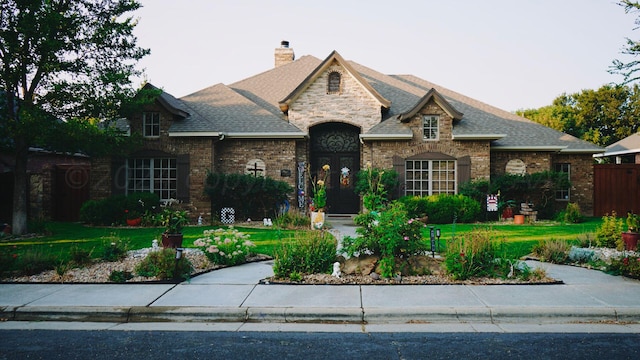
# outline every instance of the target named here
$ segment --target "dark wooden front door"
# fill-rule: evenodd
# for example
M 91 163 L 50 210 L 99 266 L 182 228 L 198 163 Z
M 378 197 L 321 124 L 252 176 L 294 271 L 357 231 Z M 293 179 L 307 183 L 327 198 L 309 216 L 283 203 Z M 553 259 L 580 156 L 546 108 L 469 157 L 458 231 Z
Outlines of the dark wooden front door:
M 327 213 L 338 214 L 354 214 L 359 212 L 359 197 L 354 190 L 355 175 L 360 169 L 360 154 L 359 129 L 350 125 L 339 123 L 330 123 L 317 126 L 311 129 L 311 174 L 316 179 L 320 169 L 325 165 L 330 165 L 330 171 L 327 180 Z
M 79 217 L 80 208 L 85 201 L 89 200 L 89 167 L 80 165 L 58 165 L 56 168 L 54 204 L 54 220 L 59 221 L 77 221 Z

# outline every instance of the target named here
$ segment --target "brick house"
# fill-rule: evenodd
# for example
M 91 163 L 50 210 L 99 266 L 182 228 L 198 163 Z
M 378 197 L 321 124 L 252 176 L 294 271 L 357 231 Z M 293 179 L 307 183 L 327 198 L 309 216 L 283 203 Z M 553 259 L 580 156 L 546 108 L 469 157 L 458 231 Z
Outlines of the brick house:
M 178 198 L 191 205 L 197 213 L 210 212 L 210 201 L 203 193 L 206 172 L 247 173 L 264 175 L 287 182 L 301 192 L 307 190 L 309 174 L 303 170 L 310 165 L 311 173 L 324 164 L 330 164 L 332 169 L 328 190 L 328 213 L 358 213 L 362 203 L 353 190 L 353 177 L 367 162 L 378 168 L 396 168 L 401 178 L 400 195 L 425 195 L 457 192 L 459 184 L 474 179 L 485 179 L 508 172 L 529 173 L 547 170 L 569 171 L 572 187 L 558 197 L 559 203 L 578 202 L 587 215 L 593 210 L 593 155 L 603 150 L 592 144 L 543 126 L 410 75 L 386 75 L 344 58 L 336 50 L 322 60 L 309 55 L 296 59 L 287 41 L 283 41 L 280 47 L 275 49 L 275 68 L 229 85 L 217 84 L 178 99 L 163 91 L 156 102 L 128 120 L 131 131 L 141 132 L 145 138 L 145 149 L 127 159 L 94 159 L 92 170 L 92 198 L 102 198 L 113 194 L 137 191 L 155 191 L 162 198 Z M 304 195 L 291 200 L 291 206 L 305 207 Z

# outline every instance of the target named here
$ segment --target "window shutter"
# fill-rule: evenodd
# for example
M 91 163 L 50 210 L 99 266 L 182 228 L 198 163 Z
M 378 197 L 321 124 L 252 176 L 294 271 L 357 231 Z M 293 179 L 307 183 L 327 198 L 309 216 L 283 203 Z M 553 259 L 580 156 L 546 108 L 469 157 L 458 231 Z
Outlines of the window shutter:
M 111 160 L 111 195 L 122 195 L 126 194 L 127 171 L 126 164 L 126 159 L 113 157 Z
M 398 174 L 398 180 L 399 184 L 397 192 L 396 197 L 404 196 L 405 192 L 405 159 L 399 156 L 393 156 L 393 168 Z
M 457 180 L 458 186 L 463 183 L 469 182 L 471 179 L 471 161 L 470 156 L 465 156 L 457 159 Z
M 184 202 L 190 202 L 190 196 L 189 192 L 190 188 L 189 183 L 190 175 L 190 163 L 189 154 L 182 154 L 177 156 L 177 199 Z

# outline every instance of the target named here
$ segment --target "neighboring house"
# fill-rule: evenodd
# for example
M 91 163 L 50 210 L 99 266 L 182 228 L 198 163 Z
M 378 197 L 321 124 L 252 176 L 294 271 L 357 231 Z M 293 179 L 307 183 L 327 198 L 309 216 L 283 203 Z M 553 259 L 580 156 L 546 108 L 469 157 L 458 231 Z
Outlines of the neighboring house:
M 325 163 L 331 166 L 328 194 L 328 213 L 358 213 L 362 203 L 354 191 L 354 175 L 369 162 L 376 168 L 395 168 L 400 175 L 400 195 L 456 194 L 461 183 L 474 179 L 485 179 L 506 173 L 531 173 L 548 170 L 569 172 L 572 187 L 557 194 L 559 206 L 564 207 L 567 201 L 578 202 L 586 215 L 593 211 L 593 154 L 603 152 L 597 146 L 462 95 L 411 75 L 386 75 L 352 61 L 346 61 L 336 50 L 323 59 L 307 55 L 295 60 L 293 49 L 285 41 L 275 51 L 275 68 L 229 85 L 218 84 L 177 99 L 165 91 L 141 113 L 129 119 L 131 131 L 140 132 L 146 138 L 144 150 L 126 159 L 94 159 L 92 170 L 92 199 L 137 191 L 154 191 L 163 199 L 177 198 L 190 204 L 198 214 L 210 212 L 210 200 L 203 194 L 206 172 L 245 173 L 267 176 L 287 182 L 300 191 L 308 191 L 309 175 L 304 169 L 310 164 L 312 174 Z M 297 196 L 291 203 L 302 208 L 306 206 L 304 196 Z
M 604 153 L 596 154 L 593 156 L 596 158 L 612 158 L 612 163 L 618 164 L 627 163 L 631 163 L 640 164 L 640 133 L 636 133 L 606 147 Z

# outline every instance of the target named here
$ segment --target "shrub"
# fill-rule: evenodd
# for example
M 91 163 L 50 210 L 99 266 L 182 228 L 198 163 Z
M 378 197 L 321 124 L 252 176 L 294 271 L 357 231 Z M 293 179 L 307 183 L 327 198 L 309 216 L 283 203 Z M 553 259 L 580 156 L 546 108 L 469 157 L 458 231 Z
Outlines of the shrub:
M 114 270 L 110 273 L 109 277 L 109 281 L 116 283 L 124 283 L 129 280 L 133 278 L 133 274 L 128 271 L 124 271 Z
M 631 255 L 620 258 L 612 258 L 611 263 L 607 268 L 607 272 L 617 275 L 622 275 L 638 279 L 640 276 L 640 256 L 634 255 Z
M 396 192 L 399 185 L 398 174 L 394 169 L 382 169 L 372 168 L 370 163 L 366 163 L 366 168 L 359 171 L 356 175 L 356 181 L 354 189 L 357 194 L 363 196 L 363 206 L 370 211 L 378 211 L 391 200 Z
M 360 227 L 356 230 L 360 236 L 355 238 L 347 237 L 343 239 L 344 251 L 351 256 L 362 253 L 371 253 L 383 257 L 407 257 L 423 253 L 428 248 L 422 237 L 422 229 L 427 225 L 415 219 L 410 219 L 402 203 L 395 201 L 379 213 L 373 212 L 360 214 L 354 218 L 354 222 Z
M 277 214 L 280 204 L 287 200 L 288 195 L 293 192 L 293 188 L 287 183 L 282 181 L 278 181 L 268 177 L 254 177 L 253 175 L 237 174 L 209 173 L 206 178 L 205 183 L 205 193 L 209 196 L 212 201 L 212 208 L 213 212 L 218 214 L 222 207 L 231 207 L 235 208 L 236 214 L 236 218 L 257 218 L 270 217 Z
M 76 245 L 76 246 L 71 247 L 69 251 L 70 255 L 70 259 L 72 263 L 78 266 L 84 266 L 92 263 L 91 251 L 82 248 Z
M 108 225 L 124 224 L 128 213 L 130 218 L 134 214 L 141 217 L 159 207 L 159 199 L 157 195 L 149 192 L 141 192 L 137 193 L 133 193 L 127 196 L 123 195 L 116 195 L 100 200 L 88 200 L 81 206 L 80 213 L 80 220 L 86 223 L 97 225 Z
M 576 203 L 568 203 L 564 213 L 564 219 L 562 219 L 568 223 L 580 223 L 584 221 L 584 217 L 581 212 L 580 206 Z
M 565 241 L 553 239 L 541 241 L 531 249 L 533 253 L 540 258 L 540 261 L 545 261 L 553 263 L 561 264 L 566 263 L 569 255 L 570 245 Z
M 443 194 L 424 197 L 410 196 L 400 198 L 399 201 L 405 205 L 410 218 L 421 218 L 427 215 L 429 223 L 442 224 L 452 223 L 454 221 L 461 223 L 468 223 L 478 220 L 481 213 L 480 204 L 479 202 L 467 196 L 461 195 L 448 195 Z
M 176 259 L 176 251 L 169 248 L 151 252 L 136 266 L 135 271 L 139 276 L 148 277 L 154 277 L 162 280 L 171 279 L 180 279 L 184 280 L 189 279 L 193 268 L 192 264 L 187 257 L 183 256 L 179 259 Z
M 573 246 L 569 251 L 568 255 L 568 259 L 572 262 L 577 263 L 589 263 L 595 259 L 595 250 L 586 248 L 581 248 Z
M 227 229 L 221 229 L 205 230 L 203 237 L 194 241 L 194 245 L 202 250 L 210 261 L 215 264 L 226 265 L 230 266 L 240 264 L 245 262 L 246 258 L 249 254 L 249 249 L 255 246 L 252 242 L 248 240 L 249 236 L 231 227 Z
M 618 218 L 617 217 L 615 211 L 610 214 L 605 214 L 602 219 L 602 223 L 596 230 L 595 241 L 596 239 L 596 245 L 600 247 L 614 248 L 622 246 L 621 234 L 623 231 L 623 220 Z
M 112 262 L 121 260 L 125 258 L 127 254 L 128 246 L 128 242 L 115 236 L 111 236 L 103 238 L 104 245 L 103 248 L 103 252 L 101 258 L 106 261 Z
M 290 210 L 290 211 L 283 213 L 276 218 L 273 224 L 283 229 L 296 228 L 308 228 L 310 225 L 310 217 L 297 210 Z
M 332 265 L 336 260 L 336 241 L 329 233 L 322 231 L 315 231 L 313 232 L 305 232 L 297 235 L 292 241 L 284 242 L 279 246 L 274 249 L 274 263 L 273 270 L 276 278 L 291 278 L 299 276 L 301 274 L 324 273 L 331 273 Z

